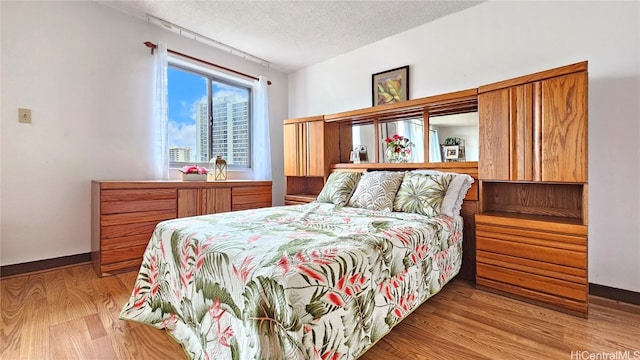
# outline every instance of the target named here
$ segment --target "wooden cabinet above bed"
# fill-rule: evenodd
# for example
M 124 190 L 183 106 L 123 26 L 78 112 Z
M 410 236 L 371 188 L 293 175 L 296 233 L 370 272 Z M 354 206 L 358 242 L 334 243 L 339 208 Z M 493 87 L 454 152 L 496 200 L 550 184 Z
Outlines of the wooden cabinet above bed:
M 138 269 L 142 261 L 142 255 L 158 222 L 179 217 L 193 216 L 272 206 L 272 181 L 235 181 L 213 182 L 181 181 L 92 181 L 92 261 L 99 276 Z
M 329 173 L 329 166 L 339 161 L 338 124 L 325 123 L 324 116 L 313 116 L 301 118 L 285 120 L 283 125 L 284 133 L 284 173 L 286 181 L 285 205 L 312 202 L 320 192 Z
M 476 217 L 477 264 L 476 283 L 480 287 L 538 303 L 549 307 L 584 316 L 588 316 L 587 239 L 588 228 L 587 117 L 587 61 L 479 87 L 480 131 L 480 157 L 478 175 L 480 182 L 480 213 Z
M 583 62 L 515 79 L 480 87 L 478 98 L 480 114 L 480 145 L 479 178 L 489 180 L 537 181 L 552 182 L 587 182 L 587 63 Z

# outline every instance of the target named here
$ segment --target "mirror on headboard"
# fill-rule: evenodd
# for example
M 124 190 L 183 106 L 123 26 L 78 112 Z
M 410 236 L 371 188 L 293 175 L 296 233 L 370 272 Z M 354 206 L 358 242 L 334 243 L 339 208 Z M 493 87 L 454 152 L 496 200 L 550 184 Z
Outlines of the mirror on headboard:
M 359 163 L 375 162 L 375 129 L 372 122 L 367 122 L 365 123 L 359 123 L 351 125 L 352 139 L 352 144 L 351 151 L 355 152 Z M 353 159 L 349 159 L 353 162 Z
M 429 162 L 447 162 L 478 161 L 479 157 L 479 116 L 477 111 L 471 112 L 433 116 L 429 116 Z
M 424 162 L 424 136 L 425 130 L 423 116 L 414 116 L 395 120 L 382 121 L 378 124 L 379 128 L 379 140 L 381 145 L 379 148 L 379 156 L 380 162 L 389 163 L 399 163 L 403 162 L 412 163 L 420 163 Z
M 339 150 L 338 163 L 402 163 L 477 162 L 479 157 L 479 120 L 477 101 L 477 89 L 470 89 L 439 95 L 333 114 L 324 115 L 325 122 L 337 124 Z M 411 144 L 406 152 L 407 143 Z M 444 149 L 445 145 L 454 146 Z M 434 139 L 436 133 L 438 138 Z

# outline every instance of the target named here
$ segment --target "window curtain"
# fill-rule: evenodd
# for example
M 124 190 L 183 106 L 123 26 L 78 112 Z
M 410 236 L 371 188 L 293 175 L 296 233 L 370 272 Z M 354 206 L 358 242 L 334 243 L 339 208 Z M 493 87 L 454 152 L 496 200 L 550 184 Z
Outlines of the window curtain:
M 441 149 L 439 141 L 438 131 L 430 128 L 429 133 L 429 162 L 442 162 Z
M 154 179 L 161 180 L 169 180 L 169 174 L 168 134 L 168 76 L 167 74 L 168 68 L 167 47 L 165 43 L 159 42 L 154 53 L 154 100 L 153 123 L 153 129 L 155 129 L 153 142 L 154 170 Z
M 252 159 L 253 174 L 255 180 L 271 180 L 271 163 L 270 140 L 270 133 L 269 129 L 270 125 L 268 105 L 268 97 L 267 78 L 261 75 L 254 85 L 255 90 L 253 124 L 254 128 L 253 134 Z

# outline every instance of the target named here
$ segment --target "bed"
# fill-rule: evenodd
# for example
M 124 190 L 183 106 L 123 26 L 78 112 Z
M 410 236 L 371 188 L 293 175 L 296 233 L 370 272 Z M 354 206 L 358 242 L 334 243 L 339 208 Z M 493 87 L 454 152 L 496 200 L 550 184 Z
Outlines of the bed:
M 345 173 L 330 176 L 317 201 L 309 204 L 267 208 L 170 220 L 158 224 L 150 240 L 131 297 L 120 313 L 121 319 L 141 322 L 168 331 L 183 347 L 190 359 L 356 359 L 422 303 L 435 294 L 459 272 L 461 266 L 463 221 L 459 207 L 468 188 L 470 176 L 453 197 L 451 190 L 455 176 L 398 172 L 376 172 L 376 175 Z M 428 183 L 429 195 L 416 179 Z

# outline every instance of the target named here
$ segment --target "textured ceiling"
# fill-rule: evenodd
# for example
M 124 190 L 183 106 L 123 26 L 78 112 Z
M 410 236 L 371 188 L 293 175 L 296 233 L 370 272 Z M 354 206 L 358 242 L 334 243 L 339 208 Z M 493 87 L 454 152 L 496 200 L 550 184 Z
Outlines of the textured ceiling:
M 154 0 L 106 1 L 97 2 L 135 16 L 142 17 L 148 14 L 267 61 L 272 68 L 286 72 L 294 71 L 366 45 L 478 4 L 483 1 L 196 1 L 160 1 Z

